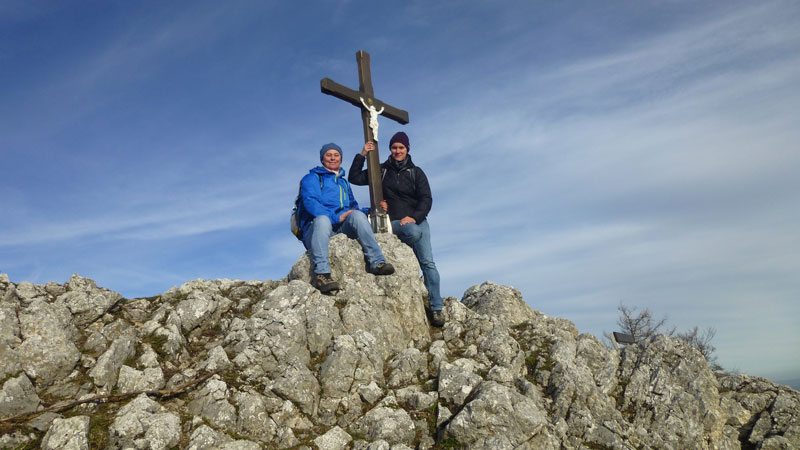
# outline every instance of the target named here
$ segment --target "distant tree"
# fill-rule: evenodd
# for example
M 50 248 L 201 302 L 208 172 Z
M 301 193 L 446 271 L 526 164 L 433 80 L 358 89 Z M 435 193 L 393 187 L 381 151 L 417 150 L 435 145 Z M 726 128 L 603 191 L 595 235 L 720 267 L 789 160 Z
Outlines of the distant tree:
M 630 307 L 620 303 L 618 307 L 619 315 L 617 320 L 617 324 L 621 332 L 631 335 L 634 341 L 638 343 L 658 334 L 664 334 L 672 336 L 675 332 L 675 328 L 666 329 L 667 317 L 666 315 L 657 321 L 647 307 L 636 315 L 638 307 Z
M 701 331 L 698 326 L 684 333 L 676 333 L 676 328 L 667 326 L 667 316 L 656 319 L 647 307 L 639 312 L 637 307 L 630 307 L 620 302 L 618 308 L 619 313 L 617 321 L 617 325 L 622 333 L 628 334 L 633 338 L 634 342 L 638 343 L 658 334 L 663 334 L 676 337 L 693 346 L 704 356 L 711 369 L 717 372 L 722 372 L 723 368 L 718 362 L 715 353 L 716 348 L 711 343 L 716 333 L 715 328 L 709 327 Z M 610 333 L 604 333 L 607 339 L 612 339 Z

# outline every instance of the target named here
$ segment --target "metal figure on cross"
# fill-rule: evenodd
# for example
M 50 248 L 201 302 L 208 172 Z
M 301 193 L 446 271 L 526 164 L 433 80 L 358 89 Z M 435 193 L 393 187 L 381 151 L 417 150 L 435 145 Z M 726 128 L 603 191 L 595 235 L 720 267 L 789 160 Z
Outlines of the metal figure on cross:
M 361 103 L 369 112 L 370 116 L 369 123 L 369 127 L 371 128 L 374 141 L 376 142 L 379 140 L 378 135 L 378 131 L 379 125 L 378 120 L 378 116 L 384 111 L 385 107 L 381 107 L 379 112 L 374 105 L 367 105 L 363 98 L 360 98 Z

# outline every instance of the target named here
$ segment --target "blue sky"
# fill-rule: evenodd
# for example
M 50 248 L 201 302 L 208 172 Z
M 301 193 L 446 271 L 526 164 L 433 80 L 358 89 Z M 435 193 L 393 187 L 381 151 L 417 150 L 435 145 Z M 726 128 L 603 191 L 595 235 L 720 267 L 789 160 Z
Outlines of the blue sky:
M 282 279 L 304 250 L 287 229 L 299 178 L 318 162 L 318 148 L 331 140 L 345 148 L 345 168 L 363 143 L 360 115 L 354 106 L 319 92 L 319 80 L 325 77 L 357 89 L 356 50 L 370 52 L 375 96 L 409 112 L 411 122 L 404 126 L 381 118 L 381 138 L 401 129 L 410 134 L 413 160 L 427 172 L 435 196 L 431 222 L 434 252 L 443 280 L 443 294 L 460 298 L 466 289 L 487 280 L 516 287 L 534 309 L 574 321 L 580 331 L 598 335 L 615 329 L 618 303 L 648 308 L 680 329 L 715 326 L 718 361 L 728 369 L 780 380 L 800 379 L 800 150 L 800 3 L 789 1 L 673 2 L 291 1 L 171 2 L 5 0 L 0 6 L 0 270 L 16 282 L 64 282 L 76 272 L 128 297 L 150 296 L 195 278 Z M 357 199 L 368 205 L 368 189 L 356 188 Z

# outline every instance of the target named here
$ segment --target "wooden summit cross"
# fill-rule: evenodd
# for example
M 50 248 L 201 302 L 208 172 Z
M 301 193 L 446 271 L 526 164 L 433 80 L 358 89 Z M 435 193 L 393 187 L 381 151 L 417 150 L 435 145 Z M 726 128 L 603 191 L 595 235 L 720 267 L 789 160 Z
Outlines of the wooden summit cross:
M 374 232 L 390 232 L 390 222 L 387 214 L 379 206 L 383 199 L 381 173 L 377 137 L 378 129 L 377 116 L 382 115 L 402 124 L 409 123 L 408 112 L 394 107 L 383 102 L 374 97 L 370 67 L 370 54 L 360 49 L 356 54 L 359 77 L 359 90 L 355 91 L 326 78 L 321 79 L 321 91 L 326 94 L 331 95 L 348 102 L 360 108 L 362 117 L 365 142 L 374 141 L 376 150 L 368 152 L 367 159 L 367 165 L 371 205 L 370 217 Z

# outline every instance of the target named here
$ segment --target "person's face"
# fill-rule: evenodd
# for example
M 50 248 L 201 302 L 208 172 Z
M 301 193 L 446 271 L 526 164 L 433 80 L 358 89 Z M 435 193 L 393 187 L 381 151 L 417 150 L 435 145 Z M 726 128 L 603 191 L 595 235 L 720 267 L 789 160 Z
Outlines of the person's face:
M 399 162 L 404 160 L 406 158 L 408 150 L 404 144 L 396 142 L 391 145 L 390 150 L 394 159 Z
M 323 166 L 327 169 L 335 172 L 339 171 L 341 164 L 341 156 L 339 152 L 333 149 L 329 149 L 324 153 L 323 158 Z

